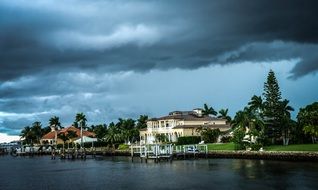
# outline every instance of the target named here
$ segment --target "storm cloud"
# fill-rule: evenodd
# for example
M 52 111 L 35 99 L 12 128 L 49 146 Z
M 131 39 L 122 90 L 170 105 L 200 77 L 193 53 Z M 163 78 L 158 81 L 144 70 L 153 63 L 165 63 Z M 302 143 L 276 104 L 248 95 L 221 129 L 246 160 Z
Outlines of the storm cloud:
M 313 56 L 317 49 L 318 36 L 317 11 L 318 3 L 314 1 L 290 1 L 286 2 L 278 1 L 234 1 L 228 0 L 220 2 L 202 1 L 146 1 L 84 1 L 76 0 L 64 2 L 50 1 L 0 1 L 0 54 L 1 70 L 0 79 L 4 81 L 39 72 L 56 72 L 75 69 L 99 70 L 103 72 L 124 71 L 148 71 L 152 69 L 168 69 L 175 68 L 194 69 L 212 64 L 226 64 L 235 63 L 234 60 L 220 61 L 216 58 L 228 52 L 239 51 L 250 44 L 257 48 L 257 43 L 261 43 L 262 51 L 257 54 L 275 60 L 301 58 L 299 64 L 291 71 L 294 77 L 302 76 L 317 71 L 317 56 Z M 287 52 L 291 48 L 296 50 L 292 53 L 284 53 L 277 57 L 278 53 L 271 48 L 271 44 L 278 39 L 287 43 L 280 51 Z M 237 54 L 237 59 L 247 61 L 255 53 L 252 48 L 246 48 L 244 54 Z M 306 48 L 306 53 L 293 47 L 300 45 Z
M 309 75 L 314 76 L 318 69 L 318 10 L 318 2 L 314 0 L 310 1 L 278 1 L 274 0 L 264 1 L 233 0 L 213 1 L 176 1 L 130 1 L 72 0 L 68 1 L 40 0 L 29 1 L 25 0 L 1 0 L 0 6 L 0 132 L 8 132 L 36 119 L 46 120 L 54 114 L 70 123 L 76 112 L 85 110 L 90 117 L 97 122 L 114 119 L 120 115 L 129 117 L 152 112 L 145 108 L 140 108 L 137 104 L 133 106 L 115 106 L 112 102 L 120 102 L 122 97 L 130 95 L 138 99 L 138 95 L 134 93 L 133 84 L 129 79 L 137 73 L 144 74 L 155 72 L 181 70 L 185 72 L 215 66 L 239 65 L 248 62 L 255 64 L 263 63 L 284 62 L 293 63 L 288 66 L 288 78 L 298 80 Z M 104 113 L 112 113 L 104 117 Z M 169 80 L 163 77 L 159 80 Z

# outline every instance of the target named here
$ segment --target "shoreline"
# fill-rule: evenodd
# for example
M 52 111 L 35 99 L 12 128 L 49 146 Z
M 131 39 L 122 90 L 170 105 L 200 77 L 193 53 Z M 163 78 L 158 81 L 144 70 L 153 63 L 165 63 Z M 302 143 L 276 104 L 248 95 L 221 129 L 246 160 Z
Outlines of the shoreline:
M 287 161 L 303 161 L 318 162 L 318 152 L 314 152 L 288 151 L 242 151 L 217 150 L 216 150 L 215 151 L 211 150 L 207 154 L 203 153 L 187 153 L 184 158 L 184 154 L 173 154 L 173 160 L 191 159 L 195 159 L 199 158 L 206 159 L 220 158 L 227 159 L 243 159 L 264 160 Z M 131 151 L 125 150 L 118 150 L 112 151 L 106 150 L 104 151 L 100 151 L 93 153 L 95 154 L 90 153 L 86 154 L 87 157 L 96 156 L 103 156 L 107 157 L 116 156 L 120 156 L 131 157 Z M 31 155 L 27 154 L 23 155 L 19 155 L 18 157 L 41 156 L 47 156 L 51 154 L 47 154 L 41 153 L 43 154 L 33 154 Z M 0 156 L 10 156 L 10 154 L 3 154 Z M 135 154 L 134 157 L 139 158 L 139 154 Z M 57 158 L 61 155 L 56 155 Z
M 318 152 L 303 152 L 281 151 L 262 151 L 264 152 L 256 151 L 223 151 L 220 150 L 216 151 L 209 151 L 207 155 L 203 154 L 196 154 L 196 158 L 214 158 L 235 159 L 247 159 L 266 160 L 287 161 L 307 161 L 318 162 Z M 100 154 L 95 154 L 97 155 L 108 156 L 127 156 L 131 157 L 131 152 L 129 151 L 120 151 L 116 150 L 118 151 L 110 151 L 104 152 Z M 173 155 L 174 159 L 178 159 L 179 157 L 175 154 Z

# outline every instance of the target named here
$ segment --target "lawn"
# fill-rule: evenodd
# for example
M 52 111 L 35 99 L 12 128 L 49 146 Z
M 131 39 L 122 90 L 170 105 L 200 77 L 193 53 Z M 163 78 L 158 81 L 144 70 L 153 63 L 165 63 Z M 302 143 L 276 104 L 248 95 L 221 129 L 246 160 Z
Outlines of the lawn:
M 295 145 L 290 145 L 286 146 L 280 145 L 275 145 L 269 146 L 264 148 L 264 150 L 269 151 L 314 151 L 318 152 L 318 144 L 299 144 Z
M 218 150 L 234 150 L 234 143 L 224 143 L 222 144 L 208 144 L 208 149 L 209 151 Z
M 267 151 L 313 151 L 318 152 L 318 144 L 298 144 L 296 145 L 290 145 L 286 146 L 280 145 L 275 145 L 264 147 L 264 150 Z M 218 144 L 212 143 L 214 144 L 208 144 L 208 149 L 209 151 L 220 150 L 230 151 L 234 150 L 234 143 L 230 143 Z

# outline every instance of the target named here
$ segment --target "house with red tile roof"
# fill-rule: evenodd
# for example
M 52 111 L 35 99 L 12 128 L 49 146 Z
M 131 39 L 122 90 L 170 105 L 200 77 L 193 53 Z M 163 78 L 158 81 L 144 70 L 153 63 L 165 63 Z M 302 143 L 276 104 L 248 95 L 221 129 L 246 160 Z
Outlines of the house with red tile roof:
M 58 130 L 56 130 L 53 128 L 50 130 L 52 131 L 46 134 L 40 139 L 40 143 L 43 144 L 55 144 L 55 141 L 57 142 L 56 144 L 63 144 L 63 140 L 59 138 L 58 139 L 59 134 L 64 134 L 66 135 L 71 132 L 71 131 L 75 133 L 77 137 L 70 139 L 70 142 L 76 141 L 75 140 L 80 138 L 81 134 L 81 130 L 73 126 L 72 126 Z M 94 137 L 96 136 L 95 133 L 89 131 L 83 130 L 83 137 Z

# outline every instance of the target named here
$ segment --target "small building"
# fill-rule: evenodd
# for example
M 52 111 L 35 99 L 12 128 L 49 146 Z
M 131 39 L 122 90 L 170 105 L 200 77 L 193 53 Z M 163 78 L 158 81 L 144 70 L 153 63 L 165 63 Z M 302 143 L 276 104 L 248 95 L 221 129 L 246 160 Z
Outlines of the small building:
M 63 144 L 63 140 L 59 138 L 58 139 L 59 134 L 63 134 L 67 135 L 70 131 L 75 132 L 73 133 L 77 136 L 69 140 L 72 142 L 75 141 L 75 140 L 80 138 L 81 134 L 81 130 L 73 126 L 71 126 L 69 127 L 58 130 L 53 129 L 55 128 L 51 128 L 51 132 L 50 132 L 46 134 L 40 139 L 40 143 L 43 144 L 47 144 L 54 145 L 55 143 L 55 138 L 57 141 L 56 145 L 57 144 Z M 83 131 L 83 137 L 95 137 L 95 133 L 84 130 Z
M 204 110 L 197 108 L 190 111 L 178 111 L 170 112 L 169 115 L 158 118 L 152 118 L 147 121 L 147 128 L 141 129 L 140 134 L 141 143 L 148 144 L 154 143 L 156 140 L 156 134 L 164 134 L 167 138 L 169 142 L 177 142 L 178 137 L 189 136 L 200 136 L 200 133 L 196 130 L 200 127 L 208 127 L 212 129 L 218 129 L 221 131 L 228 131 L 231 127 L 227 122 L 227 120 L 225 119 L 218 118 L 205 115 L 201 112 Z

